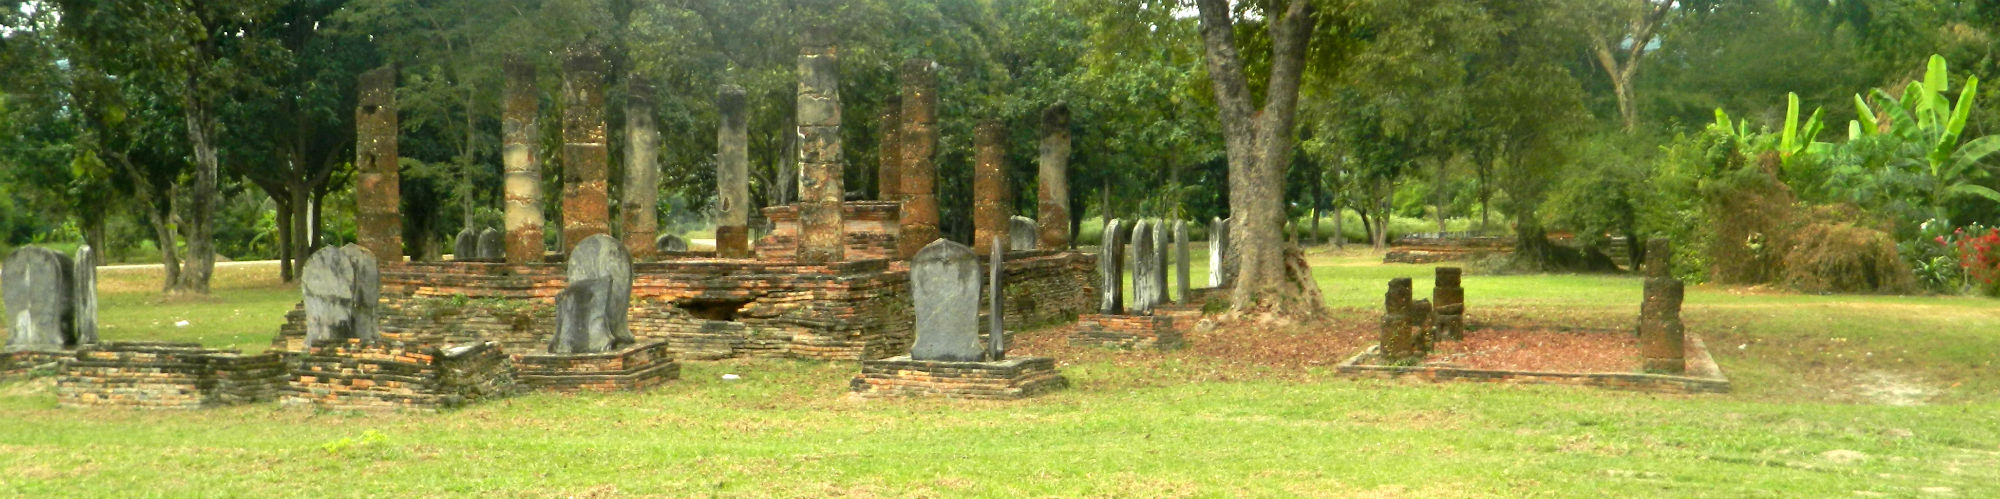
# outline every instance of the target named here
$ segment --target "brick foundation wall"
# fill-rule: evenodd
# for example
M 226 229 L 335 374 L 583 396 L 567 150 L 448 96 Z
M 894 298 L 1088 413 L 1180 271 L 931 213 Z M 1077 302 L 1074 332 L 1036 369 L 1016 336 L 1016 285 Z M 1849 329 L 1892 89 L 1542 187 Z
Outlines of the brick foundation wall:
M 516 376 L 518 382 L 527 389 L 562 392 L 642 390 L 679 377 L 680 370 L 665 342 L 653 342 L 634 345 L 617 351 L 592 354 L 534 354 L 514 355 L 513 360 L 518 370 Z
M 58 403 L 64 407 L 116 406 L 155 409 L 187 409 L 259 402 L 273 399 L 289 377 L 280 356 L 274 353 L 245 356 L 234 350 L 206 349 L 195 343 L 137 342 L 111 342 L 82 347 L 73 357 L 62 361 L 57 382 Z
M 1176 316 L 1163 314 L 1147 316 L 1087 314 L 1079 317 L 1068 340 L 1071 345 L 1135 349 L 1153 349 L 1168 350 L 1184 346 L 1183 333 L 1175 324 L 1186 320 L 1177 321 Z M 1196 309 L 1192 312 L 1198 316 L 1200 310 Z
M 1018 399 L 1066 387 L 1069 383 L 1055 369 L 1053 359 L 1046 357 L 1022 357 L 993 362 L 916 361 L 905 355 L 887 359 L 863 361 L 861 374 L 850 382 L 851 391 L 864 398 L 898 397 L 931 397 L 1006 400 Z
M 640 343 L 664 340 L 678 359 L 769 357 L 853 360 L 881 358 L 906 353 L 913 340 L 913 314 L 906 267 L 900 262 L 872 260 L 816 265 L 751 260 L 683 259 L 635 264 L 629 324 Z M 441 344 L 492 341 L 512 353 L 543 353 L 553 330 L 554 297 L 566 283 L 561 264 L 514 265 L 476 262 L 425 262 L 383 266 L 380 315 L 385 336 L 413 343 Z M 1094 256 L 1080 253 L 1034 251 L 1013 253 L 1005 265 L 1008 327 L 1021 328 L 1065 321 L 1094 307 Z M 304 350 L 303 311 L 294 309 L 272 347 L 293 353 Z
M 75 351 L 55 350 L 22 350 L 0 354 L 0 380 L 4 380 L 27 376 L 33 373 L 35 369 L 43 367 L 54 368 L 64 359 L 74 356 Z
M 851 201 L 843 204 L 843 228 L 846 247 L 844 256 L 849 260 L 889 259 L 896 257 L 900 223 L 900 203 L 879 201 Z M 766 207 L 762 212 L 772 225 L 772 232 L 754 242 L 754 251 L 758 259 L 769 261 L 790 261 L 795 259 L 798 243 L 797 237 L 799 229 L 797 205 Z
M 427 345 L 392 342 L 365 344 L 352 340 L 348 342 L 318 346 L 297 354 L 282 403 L 287 406 L 312 406 L 332 410 L 409 410 L 430 411 L 458 407 L 483 400 L 506 396 L 514 392 L 513 365 L 497 344 L 489 342 L 441 348 Z

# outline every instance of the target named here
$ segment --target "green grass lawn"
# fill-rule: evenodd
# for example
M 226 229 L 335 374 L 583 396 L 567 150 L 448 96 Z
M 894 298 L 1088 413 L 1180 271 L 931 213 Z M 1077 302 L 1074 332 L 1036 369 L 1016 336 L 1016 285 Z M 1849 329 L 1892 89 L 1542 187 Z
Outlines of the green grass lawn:
M 1074 388 L 1029 400 L 1007 403 L 928 400 L 858 401 L 844 397 L 853 364 L 764 360 L 687 363 L 681 380 L 640 394 L 523 396 L 441 414 L 349 414 L 280 409 L 273 404 L 187 412 L 57 409 L 48 379 L 0 384 L 0 468 L 0 496 L 225 497 L 707 496 L 758 497 L 830 496 L 975 497 L 1057 496 L 1678 497 L 1988 497 L 2000 495 L 2000 391 L 1992 361 L 2000 355 L 2000 301 L 1969 298 L 1805 296 L 1765 290 L 1701 286 L 1690 290 L 1684 316 L 1736 384 L 1734 394 L 1690 397 L 1569 388 L 1341 380 L 1322 367 L 1284 371 L 1220 361 L 1197 351 L 1076 355 L 1061 366 Z M 107 339 L 174 339 L 261 350 L 299 295 L 267 269 L 239 268 L 219 276 L 214 297 L 158 299 L 156 276 L 138 271 L 104 272 L 103 323 Z M 1640 281 L 1629 276 L 1469 275 L 1464 283 L 1473 320 L 1628 328 L 1638 309 Z M 1374 253 L 1315 253 L 1310 258 L 1338 323 L 1369 322 L 1388 278 L 1417 277 L 1417 294 L 1428 294 L 1430 266 L 1382 265 Z

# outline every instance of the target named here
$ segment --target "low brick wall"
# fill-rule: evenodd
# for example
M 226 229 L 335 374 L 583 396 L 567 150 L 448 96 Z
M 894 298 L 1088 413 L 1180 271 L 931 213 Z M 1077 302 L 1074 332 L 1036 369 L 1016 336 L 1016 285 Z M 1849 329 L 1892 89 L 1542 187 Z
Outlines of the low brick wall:
M 62 361 L 56 388 L 59 406 L 68 407 L 116 406 L 155 409 L 188 409 L 259 402 L 272 400 L 289 377 L 281 357 L 274 353 L 245 356 L 234 350 L 206 349 L 195 343 L 139 342 L 112 342 L 81 347 L 73 357 Z
M 1428 247 L 1424 248 L 1399 248 L 1388 251 L 1383 258 L 1383 263 L 1423 264 L 1470 260 L 1494 254 L 1506 254 L 1512 251 L 1480 248 L 1463 248 Z
M 882 358 L 906 352 L 914 338 L 908 272 L 901 262 L 870 260 L 818 265 L 751 260 L 681 259 L 635 264 L 629 325 L 641 343 L 665 340 L 677 359 L 768 357 L 850 360 Z M 493 341 L 513 352 L 544 352 L 554 329 L 554 297 L 566 284 L 562 264 L 515 265 L 477 262 L 425 262 L 383 266 L 380 317 L 384 334 L 415 343 L 443 344 Z M 1005 305 L 1009 327 L 1030 327 L 1066 321 L 1094 307 L 1094 255 L 1069 252 L 1031 251 L 1010 254 L 1004 268 L 1007 277 Z M 304 351 L 304 312 L 294 309 L 272 347 L 289 352 Z
M 1079 317 L 1068 339 L 1070 345 L 1132 349 L 1150 349 L 1169 350 L 1184 346 L 1183 333 L 1176 326 L 1177 321 L 1175 315 L 1161 314 L 1147 316 L 1090 314 Z
M 617 351 L 591 354 L 517 354 L 513 358 L 517 370 L 516 381 L 526 389 L 561 392 L 594 391 L 625 391 L 642 390 L 679 377 L 680 366 L 674 360 L 664 341 L 634 345 Z
M 1069 383 L 1055 368 L 1053 359 L 1046 357 L 1022 357 L 993 362 L 916 361 L 905 355 L 887 359 L 862 361 L 861 374 L 850 382 L 851 391 L 864 398 L 903 397 L 934 397 L 968 399 L 1014 400 L 1066 387 Z
M 1731 388 L 1729 379 L 1723 375 L 1698 338 L 1690 335 L 1687 340 L 1697 354 L 1688 359 L 1688 372 L 1684 375 L 1666 375 L 1635 372 L 1625 373 L 1575 373 L 1470 369 L 1433 366 L 1397 366 L 1372 364 L 1380 360 L 1379 347 L 1372 346 L 1339 365 L 1337 371 L 1344 376 L 1388 379 L 1410 377 L 1435 382 L 1482 382 L 1486 383 L 1571 385 L 1661 393 L 1728 393 Z
M 390 342 L 367 344 L 352 340 L 345 343 L 316 346 L 296 355 L 283 403 L 287 406 L 311 406 L 332 410 L 406 410 L 436 411 L 509 395 L 515 391 L 513 365 L 497 344 L 486 342 L 441 348 L 427 345 Z
M 22 350 L 0 354 L 0 380 L 5 380 L 28 376 L 38 368 L 46 367 L 52 369 L 58 367 L 58 363 L 65 359 L 73 357 L 76 351 L 64 350 Z
M 843 203 L 842 227 L 846 245 L 844 257 L 849 260 L 890 259 L 897 256 L 900 230 L 900 203 L 891 201 L 850 201 Z M 758 259 L 769 261 L 790 261 L 796 259 L 799 225 L 796 204 L 763 208 L 762 213 L 772 225 L 770 233 L 754 242 L 754 251 Z

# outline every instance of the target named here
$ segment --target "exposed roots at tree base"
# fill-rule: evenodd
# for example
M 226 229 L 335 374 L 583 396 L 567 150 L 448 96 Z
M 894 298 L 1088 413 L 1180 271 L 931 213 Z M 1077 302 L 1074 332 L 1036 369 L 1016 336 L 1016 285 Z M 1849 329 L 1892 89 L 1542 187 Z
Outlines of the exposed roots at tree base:
M 1218 318 L 1220 323 L 1246 321 L 1267 326 L 1279 326 L 1324 320 L 1328 314 L 1322 293 L 1300 248 L 1289 243 L 1284 251 L 1285 262 L 1283 282 L 1272 283 L 1271 289 L 1260 289 L 1256 286 L 1245 286 L 1240 283 L 1232 299 L 1232 310 Z

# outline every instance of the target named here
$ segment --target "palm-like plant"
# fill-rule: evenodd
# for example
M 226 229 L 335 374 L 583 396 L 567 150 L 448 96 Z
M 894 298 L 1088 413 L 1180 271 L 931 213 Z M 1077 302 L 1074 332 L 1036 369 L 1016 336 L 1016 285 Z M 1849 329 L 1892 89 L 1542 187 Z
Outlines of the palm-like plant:
M 1910 82 L 1899 98 L 1877 88 L 1871 93 L 1878 104 L 1883 104 L 1883 113 L 1878 115 L 1860 95 L 1855 96 L 1858 117 L 1849 124 L 1850 140 L 1885 134 L 1891 135 L 1913 147 L 1895 166 L 1919 171 L 1929 182 L 1928 205 L 1934 210 L 1942 212 L 1945 201 L 1970 195 L 2000 203 L 2000 192 L 1978 183 L 1992 173 L 1981 162 L 2000 149 L 2000 135 L 1991 135 L 1961 142 L 1961 136 L 1977 95 L 1978 77 L 1968 77 L 1955 102 L 1948 100 L 1945 94 L 1949 87 L 1946 63 L 1942 56 L 1932 55 L 1923 81 Z

